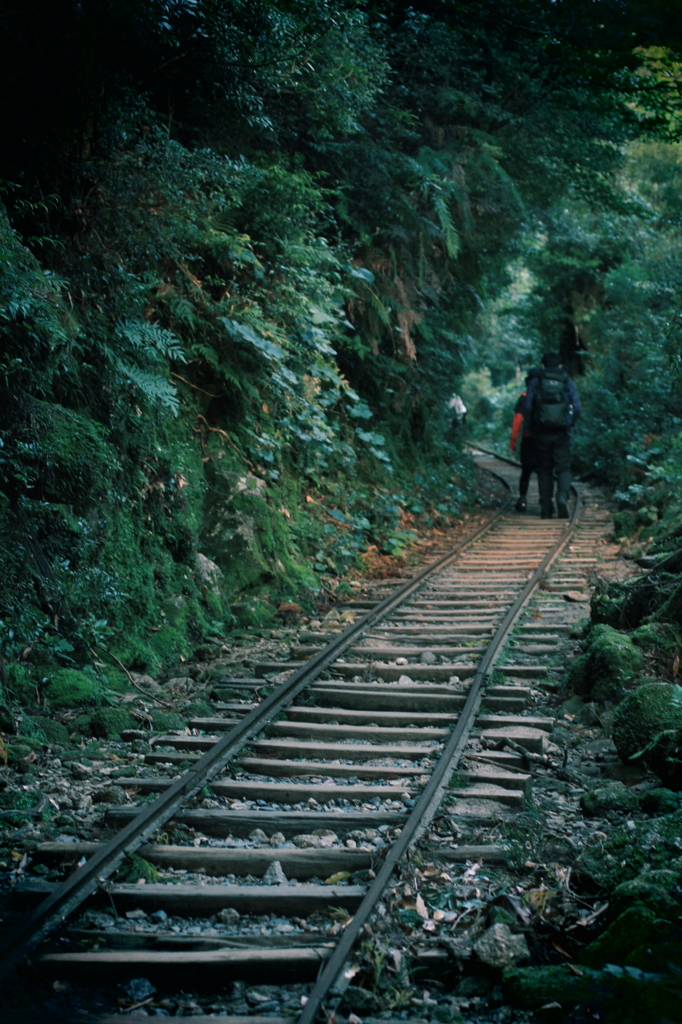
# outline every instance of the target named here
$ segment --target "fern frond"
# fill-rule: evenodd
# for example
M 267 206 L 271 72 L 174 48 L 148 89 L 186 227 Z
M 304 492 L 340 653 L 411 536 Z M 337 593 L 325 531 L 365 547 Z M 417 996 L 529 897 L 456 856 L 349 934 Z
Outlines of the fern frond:
M 433 198 L 433 203 L 441 229 L 443 239 L 448 256 L 452 259 L 456 259 L 459 254 L 461 247 L 459 234 L 456 228 L 449 208 L 442 195 L 436 194 Z
M 134 352 L 143 355 L 152 361 L 158 361 L 161 357 L 182 363 L 186 361 L 183 349 L 178 339 L 168 330 L 157 324 L 140 321 L 124 321 L 117 326 L 117 335 L 122 341 L 127 342 Z
M 152 404 L 158 404 L 172 412 L 177 417 L 180 403 L 177 390 L 169 381 L 162 377 L 148 372 L 138 367 L 117 358 L 116 363 L 119 372 L 142 393 L 143 397 Z

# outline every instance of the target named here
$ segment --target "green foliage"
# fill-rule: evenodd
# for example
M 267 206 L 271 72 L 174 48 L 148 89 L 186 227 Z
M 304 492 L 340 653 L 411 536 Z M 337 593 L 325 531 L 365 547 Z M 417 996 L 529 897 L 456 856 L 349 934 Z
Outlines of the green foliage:
M 89 673 L 74 669 L 59 669 L 48 678 L 45 684 L 45 697 L 51 707 L 58 708 L 67 708 L 76 706 L 83 703 L 87 704 L 98 703 L 100 696 L 100 687 L 95 677 Z
M 123 883 L 133 884 L 141 882 L 148 882 L 153 883 L 159 881 L 159 873 L 157 868 L 145 859 L 136 854 L 127 854 L 124 864 L 120 867 L 116 873 L 116 882 Z
M 580 464 L 618 484 L 642 529 L 676 506 L 682 457 L 656 438 L 677 421 L 665 370 L 678 364 L 676 328 L 659 343 L 679 290 L 678 198 L 663 169 L 676 167 L 675 149 L 624 146 L 644 129 L 669 132 L 671 54 L 642 50 L 671 32 L 658 13 L 629 12 L 627 28 L 606 15 L 595 45 L 593 5 L 579 0 L 568 20 L 562 6 L 517 0 L 502 19 L 494 3 L 383 8 L 322 0 L 84 4 L 35 20 L 28 9 L 14 12 L 11 46 L 0 36 L 0 56 L 16 91 L 0 166 L 6 207 L 0 214 L 0 604 L 3 653 L 14 668 L 27 647 L 40 665 L 76 667 L 109 649 L 126 667 L 155 672 L 234 623 L 267 623 L 282 598 L 333 588 L 373 550 L 402 556 L 423 525 L 448 521 L 470 500 L 471 461 L 448 431 L 447 399 L 466 374 L 476 438 L 504 439 L 525 361 L 552 337 L 577 362 L 576 350 L 590 351 L 591 376 L 583 391 L 599 437 L 575 444 Z M 207 586 L 197 567 L 200 553 L 222 570 L 220 584 Z M 37 680 L 22 671 L 11 678 L 28 695 Z M 643 431 L 631 430 L 638 408 L 651 420 Z

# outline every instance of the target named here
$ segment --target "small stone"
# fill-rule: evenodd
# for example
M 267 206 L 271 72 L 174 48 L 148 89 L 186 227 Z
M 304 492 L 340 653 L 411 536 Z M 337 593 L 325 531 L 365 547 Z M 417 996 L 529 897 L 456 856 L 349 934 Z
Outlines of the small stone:
M 429 651 L 424 651 L 421 655 L 419 659 L 421 664 L 433 665 L 437 663 L 437 656 L 433 652 Z
M 499 923 L 490 927 L 474 945 L 473 949 L 480 961 L 488 966 L 501 969 L 522 960 L 529 959 L 530 954 L 524 935 L 514 935 L 506 924 Z
M 110 785 L 101 789 L 93 791 L 92 796 L 93 802 L 106 804 L 114 806 L 124 806 L 128 801 L 125 791 L 121 786 L 115 785 Z
M 127 994 L 136 1002 L 141 1002 L 153 995 L 157 990 L 147 979 L 142 978 L 132 980 L 124 987 Z
M 286 884 L 288 880 L 282 868 L 280 861 L 274 860 L 268 867 L 263 877 L 263 881 L 268 885 L 279 885 Z
M 259 828 L 255 828 L 249 835 L 249 838 L 254 844 L 259 845 L 269 845 L 269 840 L 267 836 L 263 830 Z
M 286 841 L 284 834 L 280 832 L 276 832 L 271 835 L 269 839 L 269 846 L 277 846 L 284 845 Z
M 129 911 L 126 911 L 125 915 L 126 919 L 131 920 L 139 920 L 146 919 L 148 915 L 142 908 L 137 908 Z
M 233 908 L 224 908 L 216 914 L 216 919 L 221 923 L 227 925 L 233 925 L 239 922 L 241 916 L 237 910 Z
M 337 836 L 329 837 L 312 834 L 301 834 L 293 837 L 292 841 L 297 848 L 326 848 L 332 846 Z
M 149 915 L 151 919 L 156 921 L 160 923 L 164 923 L 168 921 L 168 916 L 167 912 L 162 909 L 160 909 Z

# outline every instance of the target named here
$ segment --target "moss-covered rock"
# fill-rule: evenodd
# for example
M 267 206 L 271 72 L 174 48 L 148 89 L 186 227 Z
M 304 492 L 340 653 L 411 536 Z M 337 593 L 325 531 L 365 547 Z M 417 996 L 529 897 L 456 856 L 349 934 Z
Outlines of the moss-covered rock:
M 52 718 L 42 717 L 36 721 L 38 721 L 40 729 L 50 745 L 67 745 L 70 740 L 70 735 L 68 727 Z
M 615 811 L 623 813 L 628 813 L 638 809 L 639 801 L 637 795 L 630 790 L 621 781 L 614 781 L 583 794 L 580 801 L 581 807 L 587 817 L 597 817 L 608 811 Z
M 31 754 L 33 749 L 32 745 L 24 740 L 18 741 L 12 741 L 6 745 L 7 759 L 8 764 L 12 765 L 20 763 L 25 758 Z
M 209 717 L 213 715 L 215 710 L 212 705 L 205 701 L 196 700 L 185 709 L 188 716 L 199 717 Z
M 6 666 L 7 689 L 10 695 L 25 708 L 36 704 L 36 688 L 39 681 L 32 665 L 11 663 Z
M 88 737 L 92 735 L 91 730 L 91 725 L 92 715 L 88 713 L 82 713 L 71 720 L 70 725 L 72 732 L 80 736 Z
M 24 739 L 29 739 L 39 744 L 43 744 L 46 740 L 45 734 L 41 728 L 41 719 L 36 716 L 30 716 L 24 713 L 17 721 L 17 735 Z
M 658 920 L 655 912 L 647 907 L 641 906 L 633 906 L 621 913 L 598 938 L 585 949 L 580 956 L 580 963 L 589 967 L 598 968 L 608 964 L 624 964 L 634 950 L 654 940 L 660 939 L 662 922 Z
M 616 710 L 613 723 L 612 734 L 619 756 L 624 763 L 636 758 L 642 758 L 662 779 L 672 789 L 682 788 L 682 688 L 675 685 L 657 682 L 644 684 L 625 698 Z
M 646 973 L 611 964 L 599 971 L 584 967 L 577 973 L 566 966 L 554 966 L 511 968 L 506 971 L 503 980 L 503 994 L 511 1004 L 527 1009 L 535 1010 L 549 1003 L 560 1003 L 564 1013 L 568 1008 L 581 1004 L 587 1004 L 593 1013 L 598 1010 L 606 1024 L 652 1024 L 666 1020 L 675 1021 L 682 1019 L 682 981 L 673 975 Z
M 235 620 L 240 626 L 251 627 L 264 626 L 270 624 L 276 615 L 276 610 L 266 598 L 252 597 L 233 603 L 230 610 Z
M 682 636 L 679 627 L 671 623 L 655 622 L 641 624 L 632 634 L 631 638 L 633 643 L 640 648 L 661 653 L 673 654 L 678 648 L 682 647 Z
M 127 729 L 135 728 L 137 724 L 129 712 L 121 708 L 101 708 L 90 717 L 90 732 L 92 736 L 110 739 L 120 736 L 121 732 Z
M 160 732 L 164 732 L 172 730 L 185 729 L 185 720 L 177 713 L 165 711 L 152 711 L 151 716 L 154 730 Z
M 100 670 L 100 676 L 105 687 L 117 693 L 124 693 L 128 692 L 132 689 L 129 677 L 124 672 L 117 668 L 110 668 L 108 667 Z
M 679 873 L 682 869 L 682 850 L 679 843 L 682 832 L 682 810 L 654 819 L 640 819 L 634 821 L 634 827 L 614 828 L 602 844 L 587 847 L 579 856 L 576 867 L 584 883 L 590 883 L 610 895 L 619 884 L 635 878 L 645 871 L 672 870 Z
M 95 704 L 100 698 L 100 686 L 97 679 L 94 675 L 75 669 L 62 669 L 57 671 L 49 678 L 45 688 L 45 698 L 53 708 L 67 708 L 82 704 Z
M 679 898 L 681 877 L 680 872 L 667 869 L 661 869 L 644 872 L 633 879 L 623 882 L 615 888 L 609 901 L 609 913 L 613 916 L 618 916 L 635 906 L 647 907 L 658 918 L 676 921 L 682 911 L 682 904 Z
M 186 598 L 181 595 L 173 595 L 165 600 L 162 605 L 162 614 L 169 626 L 183 631 L 186 626 L 188 613 L 188 603 Z
M 609 625 L 601 623 L 592 627 L 583 643 L 584 653 L 577 657 L 569 668 L 568 683 L 573 692 L 584 697 L 589 695 L 596 701 L 617 701 L 624 695 L 627 686 L 637 677 L 643 663 L 643 656 L 640 650 L 635 647 L 628 635 L 620 632 Z
M 160 660 L 158 654 L 145 642 L 132 634 L 117 640 L 110 648 L 112 654 L 128 669 L 136 671 L 147 672 L 153 675 L 159 672 L 160 666 Z
M 682 807 L 682 796 L 678 793 L 664 787 L 658 787 L 649 791 L 643 795 L 641 803 L 642 808 L 647 814 L 656 815 L 662 815 L 672 813 Z
M 112 806 L 124 806 L 128 803 L 125 791 L 121 786 L 114 784 L 107 784 L 101 788 L 93 791 L 92 796 L 93 802 L 97 804 L 104 804 Z
M 159 659 L 159 667 L 163 668 L 176 663 L 181 659 L 189 656 L 191 649 L 189 642 L 184 633 L 172 626 L 166 626 L 156 632 L 150 634 L 149 645 Z

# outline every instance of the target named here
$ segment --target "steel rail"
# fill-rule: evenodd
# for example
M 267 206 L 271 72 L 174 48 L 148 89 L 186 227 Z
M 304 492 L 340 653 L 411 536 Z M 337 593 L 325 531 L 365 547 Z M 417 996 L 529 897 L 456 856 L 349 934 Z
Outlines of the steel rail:
M 0 981 L 7 976 L 18 961 L 59 925 L 85 900 L 106 882 L 122 863 L 125 857 L 143 845 L 153 833 L 170 819 L 182 803 L 194 795 L 223 768 L 238 751 L 365 631 L 377 620 L 389 614 L 415 592 L 427 578 L 441 570 L 492 528 L 506 510 L 507 504 L 450 551 L 422 570 L 346 629 L 303 665 L 219 740 L 197 763 L 155 800 L 146 806 L 108 843 L 55 889 L 48 897 L 0 942 Z
M 428 782 L 402 829 L 400 836 L 391 847 L 376 876 L 331 956 L 325 963 L 296 1024 L 313 1024 L 323 1001 L 330 992 L 342 971 L 355 943 L 389 882 L 400 859 L 417 840 L 428 825 L 437 809 L 452 771 L 456 769 L 482 699 L 483 686 L 508 636 L 549 567 L 557 559 L 572 536 L 579 517 L 581 500 L 576 491 L 576 503 L 568 527 L 555 546 L 550 550 L 508 610 L 490 642 L 473 678 L 465 704 Z

